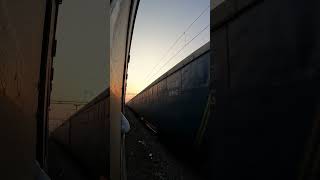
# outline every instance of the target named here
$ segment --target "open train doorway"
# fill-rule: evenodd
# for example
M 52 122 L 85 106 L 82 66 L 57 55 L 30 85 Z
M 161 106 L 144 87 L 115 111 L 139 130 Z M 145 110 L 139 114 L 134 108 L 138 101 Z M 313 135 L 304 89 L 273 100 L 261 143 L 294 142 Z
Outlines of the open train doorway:
M 183 1 L 151 1 L 141 0 L 137 14 L 130 52 L 130 60 L 128 68 L 125 103 L 126 101 L 125 114 L 132 128 L 126 136 L 125 148 L 127 176 L 127 180 L 142 179 L 201 179 L 201 158 L 199 154 L 208 118 L 208 114 L 210 95 L 209 91 L 210 67 L 210 0 L 195 1 L 191 0 Z M 191 165 L 195 163 L 198 167 Z
M 107 122 L 109 119 L 107 114 L 109 105 L 108 99 L 109 77 L 109 56 L 108 52 L 109 46 L 109 31 L 107 14 L 108 14 L 107 2 L 103 0 L 94 1 L 94 2 L 83 0 L 69 0 L 63 2 L 60 7 L 57 22 L 55 56 L 53 60 L 53 76 L 51 98 L 49 110 L 49 131 L 50 133 L 48 155 L 49 176 L 54 179 L 87 179 L 98 178 L 102 176 L 106 177 L 108 173 L 108 169 L 107 165 L 108 159 L 107 140 Z
M 73 114 L 80 109 L 109 86 L 109 64 L 106 52 L 107 40 L 106 38 L 107 34 L 105 8 L 105 1 L 99 1 L 95 3 L 90 3 L 86 1 L 64 1 L 60 7 L 57 26 L 56 37 L 57 42 L 56 53 L 53 63 L 54 72 L 50 111 L 50 131 L 52 132 L 56 127 L 60 125 Z M 91 13 L 84 13 L 85 10 Z

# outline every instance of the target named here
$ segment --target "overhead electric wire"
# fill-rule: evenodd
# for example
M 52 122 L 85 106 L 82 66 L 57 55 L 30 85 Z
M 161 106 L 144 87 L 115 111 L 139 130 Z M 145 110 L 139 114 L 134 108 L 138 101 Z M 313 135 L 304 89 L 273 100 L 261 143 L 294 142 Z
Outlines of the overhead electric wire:
M 207 9 L 204 9 L 196 19 L 187 27 L 184 31 L 176 40 L 164 54 L 159 60 L 158 64 L 155 65 L 152 69 L 147 75 L 145 78 L 145 80 L 148 80 L 149 76 L 152 74 L 153 70 L 155 70 L 156 67 L 159 66 L 162 61 L 161 60 L 165 58 L 172 49 L 185 34 L 193 25 L 210 7 L 210 5 L 205 8 Z
M 81 101 L 70 101 L 56 100 L 51 100 L 51 104 L 75 104 L 84 105 L 88 103 L 89 102 Z
M 204 28 L 196 35 L 181 48 L 180 48 L 178 52 L 177 50 L 177 53 L 172 56 L 172 57 L 168 59 L 164 65 L 160 67 L 156 73 L 151 76 L 151 79 L 166 65 L 175 57 L 188 45 L 197 37 L 211 25 L 209 24 Z

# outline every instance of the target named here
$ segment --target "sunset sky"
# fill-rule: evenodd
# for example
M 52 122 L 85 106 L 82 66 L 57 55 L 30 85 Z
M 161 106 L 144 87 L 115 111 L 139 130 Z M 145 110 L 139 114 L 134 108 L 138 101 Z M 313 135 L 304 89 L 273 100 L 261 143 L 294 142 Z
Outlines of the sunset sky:
M 141 0 L 138 12 L 133 36 L 131 52 L 131 60 L 129 65 L 128 88 L 127 90 L 129 98 L 136 94 L 158 77 L 202 45 L 209 41 L 210 35 L 208 28 L 204 31 L 178 54 L 172 58 L 180 49 L 198 33 L 209 24 L 210 12 L 209 8 L 210 0 Z M 63 3 L 59 10 L 58 22 L 56 38 L 58 42 L 57 53 L 54 59 L 54 74 L 52 100 L 67 101 L 83 101 L 88 102 L 108 87 L 109 69 L 106 52 L 107 44 L 105 0 L 98 0 L 93 2 L 85 0 L 68 0 Z M 74 111 L 74 105 L 56 105 L 52 104 L 50 113 L 52 118 L 64 119 Z M 180 39 L 172 49 L 168 52 L 169 48 L 198 16 L 198 19 Z M 199 15 L 204 12 L 200 18 Z
M 138 93 L 160 76 L 194 51 L 210 40 L 210 27 L 207 26 L 210 24 L 210 0 L 141 0 L 136 19 L 135 27 L 133 35 L 131 50 L 131 59 L 129 65 L 128 74 L 127 99 L 128 100 Z M 191 41 L 199 32 L 201 34 L 192 41 Z M 189 28 L 188 28 L 194 20 L 196 22 Z M 187 45 L 190 40 L 191 42 Z

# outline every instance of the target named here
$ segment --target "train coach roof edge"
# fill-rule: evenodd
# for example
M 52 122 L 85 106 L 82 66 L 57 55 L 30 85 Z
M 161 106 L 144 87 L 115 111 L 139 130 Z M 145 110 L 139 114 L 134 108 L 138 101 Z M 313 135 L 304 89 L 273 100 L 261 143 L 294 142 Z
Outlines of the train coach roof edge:
M 59 126 L 55 129 L 57 129 L 63 126 L 80 113 L 84 111 L 94 105 L 102 99 L 103 99 L 110 96 L 110 89 L 109 87 L 103 91 L 89 102 L 77 111 L 75 112 L 69 117 Z
M 143 93 L 144 91 L 148 90 L 148 89 L 156 84 L 169 76 L 174 73 L 178 70 L 182 68 L 188 64 L 192 62 L 199 57 L 209 51 L 210 51 L 210 41 L 208 42 L 196 50 L 180 62 L 173 67 L 158 78 L 145 88 L 128 102 L 126 103 L 130 103 L 133 100 L 139 95 Z

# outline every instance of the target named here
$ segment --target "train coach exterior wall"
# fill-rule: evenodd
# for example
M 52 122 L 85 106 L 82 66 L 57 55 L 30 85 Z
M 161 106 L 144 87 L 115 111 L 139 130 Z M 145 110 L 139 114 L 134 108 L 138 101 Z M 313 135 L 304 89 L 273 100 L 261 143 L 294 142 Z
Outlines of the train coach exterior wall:
M 109 132 L 110 124 L 109 120 L 110 118 L 109 93 L 109 89 L 102 93 L 73 115 L 62 125 L 53 132 L 53 138 L 59 142 L 60 144 L 64 145 L 67 150 L 71 152 L 74 157 L 85 167 L 89 170 L 89 174 L 97 178 L 102 175 L 109 177 Z
M 315 120 L 316 106 L 318 97 L 319 88 L 316 84 L 319 76 L 319 61 L 320 35 L 319 12 L 316 7 L 320 5 L 320 1 L 310 1 L 306 2 L 287 0 L 280 1 L 274 0 L 263 1 L 259 0 L 226 0 L 211 11 L 211 36 L 215 73 L 216 79 L 214 85 L 216 100 L 214 113 L 208 125 L 208 131 L 207 141 L 210 145 L 209 154 L 210 160 L 209 171 L 212 178 L 227 179 L 298 179 L 302 172 L 302 163 L 305 157 L 306 143 L 311 133 L 312 126 Z
M 200 126 L 205 110 L 209 94 L 209 79 L 210 43 L 207 43 L 194 52 L 155 81 L 152 83 L 140 93 L 127 103 L 128 106 L 150 123 L 162 134 L 162 137 L 167 137 L 168 141 L 176 142 L 188 146 L 193 146 L 196 140 L 197 132 Z
M 110 179 L 116 180 L 120 180 L 124 174 L 122 171 L 123 163 L 121 160 L 121 131 L 120 133 L 121 125 L 121 114 L 123 111 L 126 89 L 126 81 L 128 65 L 130 57 L 130 49 L 135 19 L 140 0 L 112 0 L 110 6 L 110 77 L 110 120 L 110 142 L 112 145 L 110 151 Z
M 46 24 L 50 24 L 50 21 L 55 19 L 56 6 L 53 4 L 52 9 L 52 13 L 46 17 L 47 7 L 47 3 L 53 3 L 56 1 L 42 0 L 0 0 L 0 118 L 1 122 L 0 137 L 3 144 L 0 155 L 1 166 L 0 179 L 34 179 L 35 173 L 34 168 L 37 159 L 41 167 L 45 167 L 45 154 L 46 148 L 45 141 L 46 135 L 40 135 L 40 131 L 45 134 L 45 126 L 40 129 L 37 123 L 41 122 L 44 126 L 46 119 L 45 114 L 39 114 L 40 111 L 47 111 L 47 105 L 45 99 L 49 96 L 44 87 L 49 87 L 50 82 L 45 74 L 50 74 L 51 66 L 49 68 L 51 59 L 41 55 L 51 55 L 50 50 L 55 27 L 54 26 L 46 27 Z M 46 67 L 42 67 L 41 64 L 46 61 L 48 63 Z M 40 93 L 44 95 L 43 99 L 39 100 Z M 39 86 L 42 78 L 44 80 L 42 86 Z
M 51 135 L 54 136 L 55 140 L 66 147 L 69 146 L 70 142 L 70 121 L 67 121 L 63 124 L 52 133 Z

